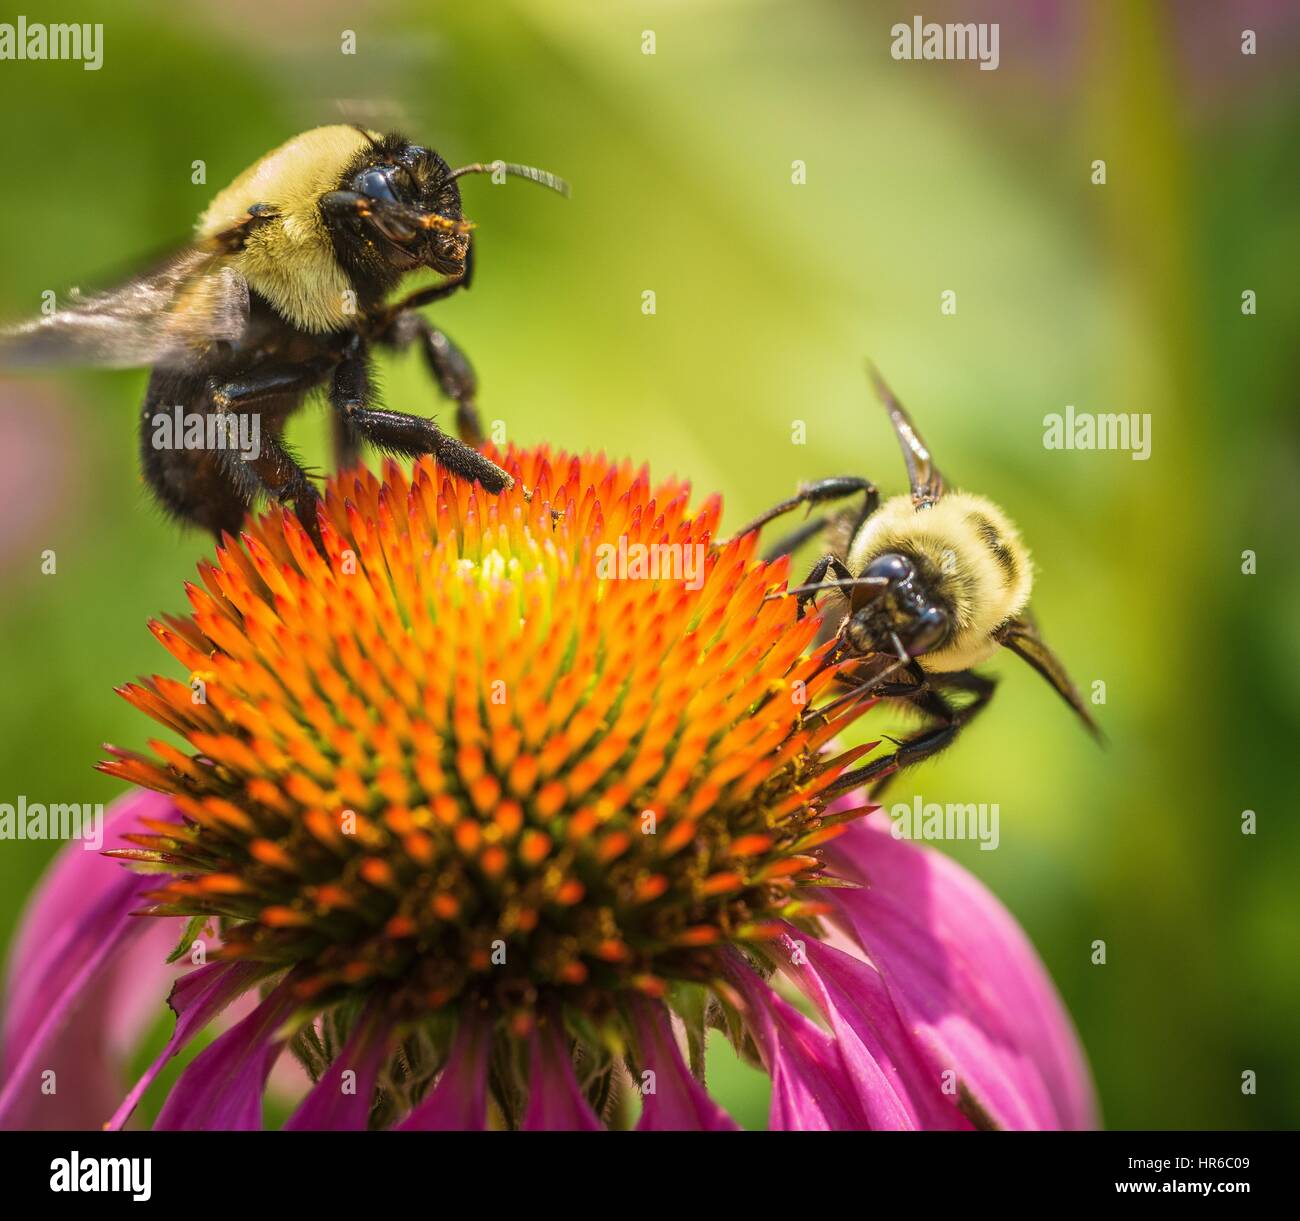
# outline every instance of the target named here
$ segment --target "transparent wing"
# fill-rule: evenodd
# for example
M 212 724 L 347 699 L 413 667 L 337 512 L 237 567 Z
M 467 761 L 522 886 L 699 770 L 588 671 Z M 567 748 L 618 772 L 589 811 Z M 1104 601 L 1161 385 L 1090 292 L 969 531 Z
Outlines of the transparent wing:
M 189 363 L 215 341 L 237 342 L 246 330 L 249 312 L 249 286 L 229 260 L 230 250 L 214 245 L 188 248 L 157 270 L 104 293 L 70 298 L 49 315 L 0 331 L 0 368 L 44 367 L 62 365 L 132 367 Z
M 1042 639 L 1034 622 L 1026 617 L 1010 619 L 993 634 L 999 642 L 1024 660 L 1043 676 L 1076 713 L 1095 737 L 1102 740 L 1103 735 L 1062 664 Z
M 943 478 L 934 463 L 931 454 L 910 417 L 873 366 L 868 365 L 868 371 L 877 394 L 888 413 L 907 466 L 913 502 L 916 508 L 930 507 L 941 498 L 944 487 Z

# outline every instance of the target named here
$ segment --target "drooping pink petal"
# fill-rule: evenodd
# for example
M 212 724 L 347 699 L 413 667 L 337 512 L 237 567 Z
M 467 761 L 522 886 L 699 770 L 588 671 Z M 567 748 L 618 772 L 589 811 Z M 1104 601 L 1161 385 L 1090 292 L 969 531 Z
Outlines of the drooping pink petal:
M 530 1072 L 528 1105 L 521 1127 L 525 1130 L 552 1131 L 588 1131 L 603 1130 L 603 1126 L 584 1096 L 573 1071 L 569 1049 L 562 1025 L 558 1021 L 548 1020 L 535 1028 L 530 1040 Z
M 738 954 L 732 954 L 729 975 L 746 1002 L 745 1019 L 773 1085 L 768 1125 L 774 1130 L 850 1130 L 867 1128 L 868 1120 L 845 1073 L 832 1038 L 776 994 Z
M 7 1067 L 5 1086 L 0 1095 L 0 1126 L 49 1127 L 50 1114 L 43 1114 L 42 1101 L 54 1099 L 61 1117 L 85 1124 L 93 1121 L 93 1108 L 102 1108 L 111 1076 L 101 1037 L 81 1049 L 62 1038 L 71 1019 L 97 993 L 96 982 L 111 968 L 126 942 L 144 926 L 129 914 L 140 907 L 142 892 L 154 882 L 109 866 L 106 871 L 116 875 L 112 884 L 55 936 L 45 956 L 30 958 L 32 969 L 38 973 L 36 985 L 24 989 L 22 1005 L 15 1005 L 6 1039 Z
M 448 1057 L 448 1062 L 434 1087 L 397 1127 L 401 1130 L 432 1131 L 480 1131 L 486 1129 L 488 1062 L 491 1050 L 491 1023 L 474 1015 L 466 1015 L 462 1020 Z
M 256 1130 L 262 1127 L 262 1099 L 267 1078 L 285 1044 L 280 1030 L 299 1003 L 293 994 L 293 975 L 282 980 L 252 1013 L 229 1029 L 195 1057 L 171 1089 L 155 1124 L 155 1130 Z
M 45 992 L 54 949 L 68 942 L 85 922 L 89 910 L 120 884 L 127 871 L 105 861 L 100 851 L 88 850 L 81 841 L 71 841 L 58 852 L 24 910 L 11 952 L 6 991 L 5 1044 L 24 1045 L 46 1013 L 46 1006 L 37 1002 L 37 995 Z M 128 847 L 123 835 L 139 828 L 140 818 L 179 819 L 180 814 L 166 797 L 136 789 L 111 805 L 105 813 L 102 849 Z
M 284 1130 L 339 1131 L 360 1131 L 366 1129 L 378 1074 L 386 1058 L 391 1028 L 376 1015 L 368 1012 L 361 1016 L 343 1048 L 284 1125 Z
M 834 871 L 863 885 L 861 889 L 836 889 L 826 892 L 844 924 L 879 971 L 893 1003 L 929 1070 L 959 1092 L 959 1103 L 976 1124 L 1010 1128 L 1081 1128 L 1095 1126 L 1096 1114 L 1090 1077 L 1070 1019 L 1027 938 L 997 900 L 965 870 L 935 850 L 895 838 L 886 830 L 858 822 L 827 850 Z
M 167 999 L 174 985 L 195 967 L 187 958 L 171 964 L 166 961 L 181 938 L 185 924 L 184 917 L 142 917 L 143 930 L 130 938 L 104 978 L 104 1002 L 98 1013 L 103 1015 L 104 1039 L 115 1073 L 115 1080 L 120 1094 L 123 1068 L 135 1054 L 144 1038 L 159 1021 L 168 1017 Z M 100 1022 L 94 1011 L 82 1011 L 65 1034 L 65 1038 L 84 1037 L 91 1022 Z
M 738 1126 L 691 1073 L 681 1054 L 673 1030 L 669 1013 L 665 1006 L 658 1002 L 637 998 L 630 1005 L 642 1057 L 641 1069 L 653 1072 L 653 1078 L 643 1084 L 642 1113 L 636 1129 L 647 1131 L 705 1131 L 736 1130 Z
M 174 1031 L 166 1047 L 122 1101 L 105 1126 L 109 1130 L 119 1130 L 127 1121 L 146 1091 L 169 1060 L 174 1056 L 225 1007 L 249 989 L 266 970 L 261 965 L 241 962 L 217 962 L 192 970 L 175 984 L 166 1002 L 177 1016 Z
M 0 1127 L 98 1128 L 121 1096 L 119 1061 L 162 1007 L 168 980 L 178 972 L 164 961 L 179 935 L 180 919 L 129 919 L 129 913 L 144 905 L 139 895 L 158 883 L 105 861 L 99 853 L 74 840 L 59 852 L 27 906 L 10 959 L 4 1034 L 6 1097 L 0 1105 Z M 103 849 L 128 846 L 122 835 L 136 829 L 142 817 L 170 820 L 181 817 L 168 798 L 138 790 L 113 803 L 105 813 Z M 53 1071 L 54 1094 L 37 1091 L 30 1066 L 35 1064 L 38 1079 Z
M 913 1041 L 903 1027 L 879 973 L 872 966 L 816 938 L 805 936 L 794 929 L 780 944 L 788 956 L 782 968 L 830 1023 L 847 1078 L 854 1086 L 872 1129 L 968 1129 L 972 1126 L 941 1088 L 941 1082 L 922 1060 Z

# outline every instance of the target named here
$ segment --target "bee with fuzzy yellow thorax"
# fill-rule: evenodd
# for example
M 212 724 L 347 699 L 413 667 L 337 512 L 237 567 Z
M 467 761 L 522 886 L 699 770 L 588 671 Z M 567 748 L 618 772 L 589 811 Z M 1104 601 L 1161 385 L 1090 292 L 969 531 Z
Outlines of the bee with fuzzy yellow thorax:
M 971 670 L 1005 648 L 1024 659 L 1048 681 L 1096 736 L 1100 731 L 1061 663 L 1044 643 L 1028 611 L 1034 569 L 1018 530 L 1002 509 L 982 495 L 947 489 L 914 423 L 873 369 L 871 375 L 898 438 L 909 474 L 910 492 L 883 501 L 871 480 L 847 475 L 812 482 L 738 531 L 747 534 L 799 506 L 821 504 L 861 493 L 860 510 L 814 519 L 767 550 L 768 560 L 791 553 L 814 536 L 824 534 L 829 548 L 802 584 L 777 596 L 796 596 L 802 613 L 820 593 L 831 592 L 844 608 L 828 664 L 848 658 L 861 659 L 846 678 L 853 687 L 842 699 L 883 698 L 906 702 L 926 719 L 925 728 L 890 754 L 837 780 L 836 792 L 873 782 L 876 793 L 898 769 L 925 759 L 945 747 L 991 698 L 996 682 Z
M 0 333 L 0 367 L 66 363 L 153 368 L 140 418 L 142 469 L 161 506 L 179 518 L 217 533 L 236 532 L 257 493 L 293 504 L 305 526 L 317 537 L 317 489 L 281 439 L 285 424 L 311 391 L 324 385 L 334 412 L 335 448 L 340 466 L 356 461 L 362 441 L 401 455 L 433 454 L 452 474 L 498 493 L 511 485 L 511 477 L 473 447 L 483 441 L 474 400 L 476 383 L 472 368 L 450 339 L 415 311 L 470 285 L 473 271 L 473 226 L 463 215 L 457 179 L 475 173 L 523 177 L 567 195 L 567 184 L 545 171 L 504 162 L 474 163 L 454 170 L 437 153 L 395 133 L 385 135 L 354 126 L 334 125 L 308 130 L 261 157 L 215 197 L 198 222 L 194 243 L 157 270 L 111 292 L 73 299 L 48 316 Z M 417 344 L 435 381 L 457 407 L 457 440 L 425 418 L 377 407 L 369 375 L 373 347 L 402 348 Z M 392 303 L 389 296 L 408 272 L 429 268 L 446 278 Z M 172 411 L 197 423 L 195 443 L 177 443 L 171 430 L 156 427 Z M 242 449 L 226 441 L 253 435 L 258 443 Z

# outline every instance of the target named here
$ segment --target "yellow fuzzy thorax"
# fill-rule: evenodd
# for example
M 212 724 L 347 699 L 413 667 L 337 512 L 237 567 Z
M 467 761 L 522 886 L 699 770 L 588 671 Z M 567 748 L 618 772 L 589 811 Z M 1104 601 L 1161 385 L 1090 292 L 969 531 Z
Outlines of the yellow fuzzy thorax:
M 949 491 L 935 505 L 917 510 L 908 494 L 890 498 L 870 517 L 851 544 L 846 562 L 853 573 L 860 573 L 875 557 L 892 552 L 910 556 L 931 580 L 935 593 L 951 604 L 954 628 L 947 644 L 918 659 L 925 670 L 938 673 L 964 670 L 987 659 L 1000 647 L 990 634 L 1002 623 L 1021 612 L 1029 600 L 1033 576 L 1031 560 L 1013 523 L 999 507 L 980 495 Z
M 233 264 L 252 290 L 262 295 L 285 320 L 302 330 L 317 333 L 339 330 L 351 324 L 355 315 L 347 310 L 349 281 L 339 264 L 318 206 L 321 196 L 337 188 L 345 167 L 367 143 L 367 135 L 353 126 L 331 125 L 304 132 L 263 156 L 217 195 L 200 218 L 196 230 L 198 238 L 209 238 L 240 223 L 254 204 L 270 205 L 275 218 L 250 230 L 245 248 L 233 256 Z

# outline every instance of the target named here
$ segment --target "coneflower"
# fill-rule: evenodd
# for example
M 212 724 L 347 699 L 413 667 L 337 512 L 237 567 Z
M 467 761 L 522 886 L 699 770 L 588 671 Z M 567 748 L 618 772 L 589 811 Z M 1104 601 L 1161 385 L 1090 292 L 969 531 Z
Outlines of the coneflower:
M 252 993 L 256 1006 L 194 1057 L 166 1096 L 158 1128 L 257 1128 L 268 1075 L 289 1048 L 315 1080 L 289 1128 L 597 1128 L 635 1119 L 641 1129 L 734 1127 L 702 1083 L 704 1038 L 714 1028 L 772 1076 L 771 1125 L 796 1128 L 1076 1127 L 1094 1122 L 1089 1079 L 1067 1017 L 1024 936 L 993 898 L 947 859 L 867 825 L 862 801 L 825 798 L 838 776 L 871 746 L 839 752 L 832 743 L 866 706 L 841 697 L 813 615 L 799 621 L 784 589 L 787 565 L 755 559 L 756 537 L 715 544 L 720 500 L 693 509 L 684 483 L 652 485 L 645 470 L 538 449 L 495 454 L 517 483 L 499 498 L 442 478 L 432 464 L 346 474 L 329 484 L 321 512 L 322 555 L 292 513 L 276 508 L 225 543 L 188 591 L 193 614 L 150 625 L 184 673 L 125 686 L 121 694 L 185 742 L 151 741 L 147 755 L 114 749 L 103 770 L 157 794 L 126 797 L 108 830 L 129 873 L 84 853 L 65 853 L 32 908 L 13 963 L 2 1118 L 11 1127 L 125 1121 L 158 1072 L 232 1001 Z M 111 1113 L 101 1113 L 112 1051 L 103 1008 L 141 1010 L 140 989 L 157 987 L 158 927 L 179 939 L 172 956 L 196 964 L 171 989 L 176 1031 L 162 1055 Z M 58 1102 L 40 1084 L 53 1063 L 69 1064 Z

